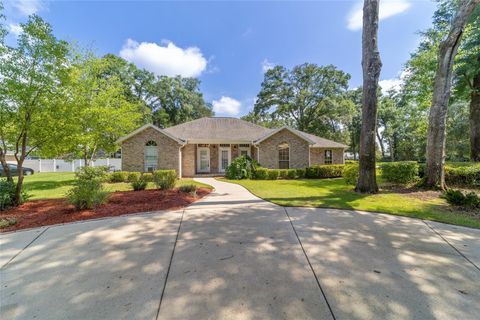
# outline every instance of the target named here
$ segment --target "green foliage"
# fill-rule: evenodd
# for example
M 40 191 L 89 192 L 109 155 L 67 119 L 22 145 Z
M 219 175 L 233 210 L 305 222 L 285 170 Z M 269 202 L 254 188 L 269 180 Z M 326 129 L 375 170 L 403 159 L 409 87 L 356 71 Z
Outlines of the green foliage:
M 287 179 L 293 179 L 297 178 L 297 170 L 295 169 L 288 169 L 285 177 Z
M 106 177 L 107 171 L 105 167 L 82 167 L 76 172 L 73 187 L 67 194 L 67 200 L 79 210 L 88 209 L 93 209 L 102 204 L 107 202 L 109 193 L 103 189 L 102 184 Z
M 277 180 L 279 177 L 280 170 L 276 169 L 267 169 L 267 180 Z
M 182 192 L 189 193 L 193 195 L 196 195 L 197 187 L 195 184 L 184 184 L 179 187 L 179 190 Z
M 471 209 L 480 208 L 480 197 L 474 192 L 470 192 L 465 194 L 460 190 L 451 189 L 447 189 L 442 196 L 449 204 L 456 206 L 462 207 L 467 209 Z
M 142 178 L 142 173 L 140 172 L 129 172 L 128 175 L 127 181 L 130 182 L 131 182 L 138 180 L 141 176 Z
M 301 179 L 305 178 L 306 173 L 306 169 L 302 168 L 298 168 L 300 169 L 295 169 L 296 173 L 296 175 L 295 173 L 297 179 Z
M 0 211 L 5 210 L 16 204 L 21 204 L 28 200 L 29 196 L 26 191 L 22 190 L 21 197 L 18 201 L 15 201 L 16 185 L 14 182 L 8 181 L 5 179 L 0 178 Z
M 129 182 L 130 173 L 126 171 L 116 171 L 111 173 L 110 173 L 108 177 L 108 181 L 112 183 L 118 183 Z
M 137 174 L 139 175 L 129 175 L 129 179 L 128 179 L 134 191 L 138 191 L 145 190 L 147 186 L 148 182 L 145 176 L 139 173 Z
M 469 187 L 480 187 L 480 164 L 474 164 L 468 165 L 455 167 L 449 166 L 450 165 L 445 166 L 445 180 L 448 185 L 460 186 Z
M 157 170 L 153 172 L 153 181 L 157 187 L 161 190 L 166 190 L 174 188 L 177 178 L 177 174 L 175 170 Z
M 354 187 L 357 183 L 359 175 L 359 165 L 357 164 L 349 164 L 344 167 L 343 173 L 343 177 L 345 181 L 348 185 L 353 185 Z
M 6 218 L 1 218 L 0 221 L 0 229 L 6 228 L 16 224 L 17 222 L 16 218 L 12 217 L 8 217 Z
M 281 179 L 285 179 L 287 178 L 288 170 L 286 169 L 279 169 L 279 178 Z
M 417 162 L 413 161 L 403 161 L 399 162 L 395 162 L 387 163 L 382 164 L 381 169 L 381 174 L 383 179 L 388 182 L 397 183 L 403 184 L 412 183 L 418 180 L 419 176 L 419 166 Z
M 256 167 L 255 161 L 247 155 L 245 156 L 241 156 L 234 159 L 231 163 L 226 169 L 226 178 L 236 180 L 245 179 L 250 179 L 253 177 Z
M 343 172 L 345 165 L 317 165 L 319 166 L 314 166 L 306 168 L 306 170 L 305 177 L 309 179 L 330 178 L 334 178 L 343 176 Z
M 268 169 L 266 168 L 261 167 L 257 167 L 253 178 L 257 180 L 266 180 L 268 177 Z

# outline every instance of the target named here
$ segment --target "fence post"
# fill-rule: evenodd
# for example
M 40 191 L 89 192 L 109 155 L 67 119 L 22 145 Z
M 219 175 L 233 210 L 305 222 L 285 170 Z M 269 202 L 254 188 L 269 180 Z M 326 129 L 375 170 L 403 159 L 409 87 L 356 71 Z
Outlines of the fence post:
M 53 159 L 53 172 L 56 172 L 56 159 Z

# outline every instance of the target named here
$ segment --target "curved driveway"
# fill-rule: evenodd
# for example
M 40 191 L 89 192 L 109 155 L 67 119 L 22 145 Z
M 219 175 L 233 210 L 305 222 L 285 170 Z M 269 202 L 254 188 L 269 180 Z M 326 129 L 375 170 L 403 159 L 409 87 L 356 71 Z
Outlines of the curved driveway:
M 141 214 L 56 226 L 0 235 L 1 294 L 0 299 L 0 318 L 5 319 L 338 319 L 476 319 L 480 311 L 480 230 L 458 227 L 389 215 L 341 210 L 313 208 L 283 208 L 257 198 L 242 187 L 208 178 L 197 179 L 214 186 L 217 190 L 184 210 Z

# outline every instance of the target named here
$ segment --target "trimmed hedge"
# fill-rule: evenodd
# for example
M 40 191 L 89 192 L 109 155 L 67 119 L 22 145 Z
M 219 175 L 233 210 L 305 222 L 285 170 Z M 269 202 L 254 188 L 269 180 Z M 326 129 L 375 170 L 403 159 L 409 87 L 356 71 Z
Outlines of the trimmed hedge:
M 257 180 L 266 180 L 268 177 L 268 170 L 267 168 L 259 167 L 257 167 L 253 178 Z
M 177 175 L 175 170 L 157 170 L 153 172 L 153 181 L 158 188 L 162 190 L 165 190 L 174 188 L 177 179 Z
M 139 173 L 137 174 L 139 175 L 133 175 L 129 176 L 129 180 L 132 187 L 134 191 L 138 191 L 145 190 L 147 186 L 148 182 L 145 176 Z
M 342 177 L 343 175 L 343 171 L 345 167 L 345 165 L 341 164 L 343 165 L 322 165 L 314 166 L 306 168 L 305 177 L 310 179 L 333 178 Z
M 117 183 L 128 182 L 129 178 L 130 172 L 124 171 L 117 171 L 109 174 L 108 179 L 107 177 L 108 182 L 113 183 Z
M 447 165 L 445 168 L 445 180 L 448 185 L 463 186 L 470 187 L 480 187 L 480 165 L 476 165 L 456 167 L 451 167 Z
M 419 177 L 419 166 L 417 162 L 413 161 L 401 161 L 395 162 L 385 163 L 381 165 L 381 175 L 384 180 L 388 182 L 404 184 L 411 183 L 415 182 Z
M 267 179 L 270 180 L 277 180 L 279 176 L 279 171 L 281 170 L 275 169 L 267 169 Z
M 359 175 L 359 165 L 357 164 L 350 164 L 345 166 L 343 173 L 344 181 L 345 179 L 346 184 L 355 186 L 357 183 Z

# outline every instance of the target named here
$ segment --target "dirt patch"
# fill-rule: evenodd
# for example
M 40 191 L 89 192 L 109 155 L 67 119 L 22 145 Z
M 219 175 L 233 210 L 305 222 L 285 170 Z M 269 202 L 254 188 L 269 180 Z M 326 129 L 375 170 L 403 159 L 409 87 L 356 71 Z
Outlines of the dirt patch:
M 206 188 L 198 188 L 196 198 L 189 193 L 182 192 L 177 189 L 163 191 L 159 190 L 129 191 L 112 193 L 107 204 L 100 206 L 93 210 L 76 210 L 74 206 L 67 203 L 65 199 L 34 200 L 15 208 L 0 212 L 0 218 L 13 218 L 17 220 L 16 224 L 0 230 L 0 232 L 4 232 L 23 229 L 50 225 L 105 217 L 118 216 L 126 214 L 144 212 L 163 210 L 171 210 L 184 207 L 203 197 L 212 191 Z
M 424 189 L 414 186 L 405 186 L 390 184 L 392 185 L 386 184 L 381 187 L 381 191 L 387 193 L 396 193 L 413 198 L 425 201 L 435 199 L 441 195 L 441 191 L 429 190 Z

